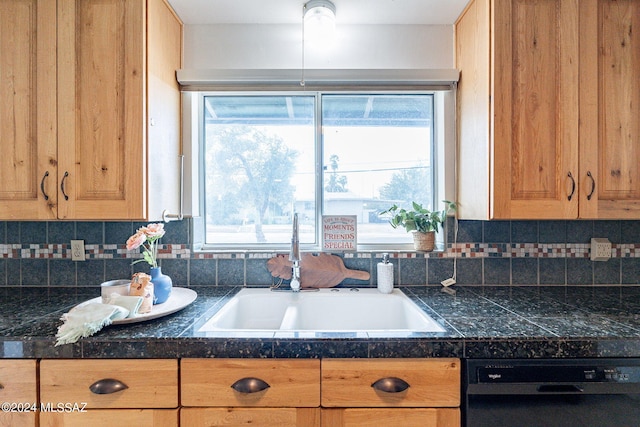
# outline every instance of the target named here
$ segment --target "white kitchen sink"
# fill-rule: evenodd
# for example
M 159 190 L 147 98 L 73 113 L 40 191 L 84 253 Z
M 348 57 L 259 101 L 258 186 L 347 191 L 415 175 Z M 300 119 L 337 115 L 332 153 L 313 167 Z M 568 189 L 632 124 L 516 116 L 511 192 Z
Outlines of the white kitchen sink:
M 322 289 L 318 291 L 288 292 L 274 292 L 267 288 L 247 288 L 240 291 L 218 312 L 200 328 L 198 332 L 233 331 L 275 331 L 368 332 L 391 331 L 416 332 L 445 332 L 445 329 L 418 307 L 414 302 L 397 288 L 390 294 L 383 294 L 372 288 L 340 288 Z

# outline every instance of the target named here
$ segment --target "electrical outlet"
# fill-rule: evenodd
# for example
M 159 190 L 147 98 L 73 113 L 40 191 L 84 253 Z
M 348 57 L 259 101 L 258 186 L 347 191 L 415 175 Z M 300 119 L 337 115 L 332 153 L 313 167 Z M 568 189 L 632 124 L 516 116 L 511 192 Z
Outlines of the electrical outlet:
M 611 257 L 611 248 L 612 250 L 611 242 L 606 238 L 591 238 L 591 248 L 590 259 L 593 261 L 608 261 Z
M 85 261 L 85 249 L 84 240 L 71 240 L 71 250 L 72 260 L 75 261 Z

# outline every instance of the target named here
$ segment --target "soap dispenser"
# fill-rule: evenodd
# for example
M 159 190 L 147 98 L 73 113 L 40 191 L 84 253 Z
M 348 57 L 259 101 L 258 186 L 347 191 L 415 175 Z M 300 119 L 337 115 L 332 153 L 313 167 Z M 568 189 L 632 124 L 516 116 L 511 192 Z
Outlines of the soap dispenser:
M 383 253 L 383 260 L 377 264 L 377 287 L 380 292 L 386 294 L 390 294 L 393 290 L 393 284 L 394 278 L 393 265 L 389 261 L 389 257 L 388 253 Z

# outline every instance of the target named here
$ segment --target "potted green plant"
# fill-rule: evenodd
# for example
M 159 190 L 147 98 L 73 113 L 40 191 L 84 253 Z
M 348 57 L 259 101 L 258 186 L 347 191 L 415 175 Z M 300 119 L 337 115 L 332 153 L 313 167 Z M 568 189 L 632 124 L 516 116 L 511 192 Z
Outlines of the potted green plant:
M 389 222 L 393 228 L 402 227 L 408 232 L 413 232 L 414 248 L 421 251 L 433 251 L 435 244 L 435 233 L 439 231 L 439 227 L 446 219 L 447 214 L 452 211 L 456 210 L 457 206 L 455 202 L 444 200 L 445 208 L 441 211 L 432 211 L 415 202 L 412 202 L 412 210 L 408 210 L 401 208 L 395 204 L 380 215 L 388 214 L 392 215 Z

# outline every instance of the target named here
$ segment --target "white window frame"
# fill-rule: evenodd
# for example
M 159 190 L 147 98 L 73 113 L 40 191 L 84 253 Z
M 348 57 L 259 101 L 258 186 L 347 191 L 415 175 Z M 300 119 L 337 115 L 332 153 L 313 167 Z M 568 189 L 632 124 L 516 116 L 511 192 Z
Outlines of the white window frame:
M 288 249 L 288 245 L 276 244 L 258 248 L 250 245 L 239 246 L 205 245 L 205 221 L 201 215 L 204 211 L 204 183 L 202 154 L 204 133 L 202 104 L 204 97 L 210 95 L 249 95 L 253 93 L 265 94 L 265 90 L 274 95 L 281 95 L 292 91 L 273 91 L 268 88 L 261 91 L 250 88 L 246 91 L 231 90 L 227 91 L 186 91 L 182 92 L 183 118 L 183 153 L 185 157 L 184 207 L 186 216 L 193 216 L 193 251 L 212 251 L 237 252 L 241 251 L 260 252 L 270 252 Z M 456 83 L 452 83 L 449 90 L 426 90 L 422 89 L 410 90 L 376 90 L 372 88 L 355 88 L 351 90 L 321 90 L 322 94 L 434 94 L 434 189 L 436 206 L 443 199 L 456 200 L 455 158 L 457 154 L 456 146 L 455 111 Z M 413 247 L 410 243 L 404 244 L 379 244 L 358 245 L 358 251 L 413 251 Z M 437 248 L 442 249 L 446 243 L 444 229 L 436 237 Z M 318 220 L 321 214 L 322 204 L 322 183 L 320 183 L 317 207 Z M 308 251 L 319 251 L 321 242 L 318 237 L 318 244 L 311 246 L 303 246 L 302 249 Z M 318 119 L 316 132 L 321 132 L 321 124 Z M 320 144 L 316 144 L 316 150 L 321 151 Z

